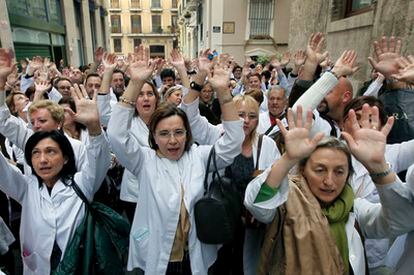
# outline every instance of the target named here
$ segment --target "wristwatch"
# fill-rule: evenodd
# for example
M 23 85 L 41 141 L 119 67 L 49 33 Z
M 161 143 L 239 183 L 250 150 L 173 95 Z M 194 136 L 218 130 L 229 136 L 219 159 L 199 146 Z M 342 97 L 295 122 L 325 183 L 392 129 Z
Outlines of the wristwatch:
M 199 92 L 201 92 L 202 88 L 203 90 L 203 85 L 200 85 L 198 84 L 194 81 L 193 80 L 190 84 L 190 88 Z

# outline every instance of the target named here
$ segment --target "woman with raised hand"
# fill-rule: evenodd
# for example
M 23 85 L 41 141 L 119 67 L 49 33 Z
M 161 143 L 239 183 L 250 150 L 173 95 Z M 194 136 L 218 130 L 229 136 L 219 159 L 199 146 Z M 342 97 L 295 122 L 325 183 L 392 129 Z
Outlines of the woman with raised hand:
M 141 88 L 154 71 L 154 64 L 149 59 L 149 50 L 141 45 L 136 53 L 130 66 L 130 85 L 135 85 L 134 89 L 127 89 L 121 100 L 114 108 L 108 127 L 108 132 L 111 146 L 121 164 L 134 174 L 140 182 L 138 204 L 131 229 L 128 265 L 128 270 L 139 268 L 150 274 L 206 274 L 210 265 L 215 262 L 218 245 L 207 245 L 200 242 L 197 237 L 194 216 L 194 205 L 203 195 L 204 190 L 203 183 L 207 167 L 207 161 L 211 146 L 200 146 L 192 145 L 193 141 L 187 117 L 183 111 L 170 104 L 164 104 L 158 107 L 151 117 L 149 127 L 149 138 L 150 148 L 140 145 L 132 136 L 129 130 L 134 111 L 135 102 Z M 242 124 L 237 115 L 232 98 L 223 104 L 223 126 L 226 132 L 214 145 L 219 169 L 229 165 L 240 152 L 243 134 Z M 229 71 L 218 65 L 211 79 L 218 89 L 228 89 Z
M 3 179 L 0 183 L 0 189 L 22 205 L 22 213 L 20 233 L 21 248 L 24 267 L 24 274 L 50 274 L 57 266 L 63 257 L 66 248 L 73 236 L 76 229 L 83 219 L 85 211 L 85 206 L 83 201 L 75 192 L 70 184 L 71 181 L 75 181 L 88 199 L 92 201 L 94 195 L 102 182 L 110 163 L 109 145 L 101 130 L 96 103 L 96 94 L 93 99 L 88 99 L 84 90 L 70 88 L 78 111 L 75 115 L 75 120 L 88 128 L 90 142 L 86 147 L 86 160 L 80 170 L 76 169 L 74 153 L 71 144 L 64 134 L 57 130 L 36 132 L 28 139 L 25 149 L 25 156 L 27 164 L 33 169 L 33 174 L 26 176 L 21 173 L 2 156 L 0 156 L 0 171 Z
M 261 254 L 259 274 L 330 274 L 366 274 L 364 250 L 360 234 L 368 238 L 392 238 L 413 229 L 414 206 L 410 200 L 412 194 L 407 186 L 403 185 L 394 172 L 388 167 L 384 157 L 386 138 L 393 124 L 393 117 L 389 118 L 386 124 L 379 130 L 380 125 L 377 107 L 373 107 L 371 117 L 368 105 L 364 105 L 361 120 L 357 121 L 355 113 L 352 109 L 349 114 L 353 129 L 352 134 L 342 133 L 348 145 L 335 137 L 324 137 L 320 132 L 310 139 L 309 134 L 312 122 L 312 114 L 309 110 L 303 123 L 301 105 L 297 109 L 296 121 L 290 108 L 288 112 L 289 131 L 285 129 L 281 122 L 277 121 L 286 142 L 286 151 L 278 161 L 248 185 L 245 198 L 245 205 L 259 221 L 271 224 L 267 232 Z M 355 199 L 349 180 L 352 174 L 351 154 L 365 166 L 376 185 L 380 196 L 381 204 L 373 204 L 364 199 Z M 288 175 L 296 165 L 297 175 Z
M 238 116 L 243 120 L 243 136 L 242 151 L 226 169 L 226 174 L 237 187 L 242 202 L 247 185 L 256 174 L 254 174 L 255 170 L 263 170 L 272 165 L 280 156 L 279 152 L 274 141 L 266 136 L 260 136 L 256 131 L 259 121 L 259 103 L 249 95 L 231 97 L 225 90 L 216 90 L 215 83 L 208 79 L 216 93 L 221 106 L 227 100 L 234 101 Z M 243 211 L 243 217 L 240 217 L 235 239 L 230 243 L 224 245 L 220 250 L 218 260 L 212 268 L 213 274 L 234 273 L 255 274 L 257 265 L 259 258 L 260 247 L 264 236 L 264 226 L 257 223 L 247 211 Z M 225 131 L 221 124 L 217 125 L 213 125 L 208 122 L 206 118 L 201 116 L 199 110 L 199 98 L 200 92 L 194 89 L 190 89 L 189 94 L 185 97 L 181 108 L 186 112 L 191 128 L 194 139 L 198 144 L 210 145 L 215 143 Z M 199 87 L 205 84 L 205 77 L 209 72 L 212 62 L 208 59 L 209 49 L 200 54 L 198 61 L 199 74 L 193 79 Z M 199 76 L 203 73 L 204 78 Z

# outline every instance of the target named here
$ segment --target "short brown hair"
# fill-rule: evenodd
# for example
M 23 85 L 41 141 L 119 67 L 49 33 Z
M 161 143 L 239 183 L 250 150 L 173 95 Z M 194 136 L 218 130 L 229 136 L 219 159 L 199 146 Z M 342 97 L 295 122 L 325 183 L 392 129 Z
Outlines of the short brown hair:
M 17 113 L 15 109 L 14 98 L 15 95 L 22 95 L 27 96 L 24 93 L 15 91 L 17 92 L 12 91 L 6 98 L 6 103 L 10 111 L 13 115 L 17 115 Z
M 175 115 L 179 116 L 183 121 L 184 126 L 186 131 L 186 138 L 185 151 L 188 151 L 191 147 L 193 142 L 191 130 L 189 122 L 187 117 L 184 111 L 178 108 L 172 103 L 164 102 L 159 105 L 152 115 L 150 120 L 149 127 L 149 144 L 152 149 L 157 150 L 159 146 L 156 144 L 154 136 L 156 127 L 161 120 Z

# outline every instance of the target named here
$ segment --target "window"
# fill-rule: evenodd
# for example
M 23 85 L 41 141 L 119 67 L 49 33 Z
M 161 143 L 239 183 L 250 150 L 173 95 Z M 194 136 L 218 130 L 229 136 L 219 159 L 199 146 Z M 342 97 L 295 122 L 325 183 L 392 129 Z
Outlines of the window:
M 177 0 L 172 0 L 171 5 L 172 8 L 175 9 L 177 8 Z
M 112 0 L 110 1 L 111 5 L 111 8 L 120 8 L 120 5 L 119 0 Z
M 141 23 L 141 16 L 139 15 L 131 15 L 131 32 L 134 33 L 140 33 L 142 32 Z
M 251 0 L 249 10 L 250 32 L 250 39 L 265 39 L 269 38 L 270 34 L 270 30 L 273 18 L 274 9 L 274 5 L 273 0 Z
M 121 33 L 121 20 L 120 15 L 111 15 L 111 32 L 114 33 Z
M 138 38 L 134 38 L 136 39 L 133 39 L 133 43 L 134 47 L 135 48 L 142 44 L 142 40 Z
M 131 2 L 131 8 L 139 9 L 140 7 L 140 0 L 130 0 Z
M 150 44 L 150 56 L 153 57 L 164 57 L 165 53 L 164 55 L 164 46 L 162 45 L 153 45 L 151 46 Z
M 152 4 L 151 7 L 154 8 L 161 8 L 161 5 L 160 0 L 152 0 Z
M 122 52 L 122 46 L 121 39 L 117 38 L 113 39 L 114 48 L 114 52 Z
M 364 12 L 371 10 L 371 5 L 373 4 L 373 0 L 347 0 L 345 9 L 346 9 L 345 13 L 345 17 L 347 17 Z
M 155 33 L 162 33 L 161 22 L 161 16 L 159 15 L 152 15 L 152 32 Z
M 62 19 L 63 18 L 61 12 L 61 5 L 59 0 L 50 0 L 49 3 L 50 21 L 54 23 L 62 25 L 63 24 Z
M 177 15 L 172 15 L 171 18 L 171 26 L 173 27 L 177 27 L 177 22 L 178 18 L 177 20 Z

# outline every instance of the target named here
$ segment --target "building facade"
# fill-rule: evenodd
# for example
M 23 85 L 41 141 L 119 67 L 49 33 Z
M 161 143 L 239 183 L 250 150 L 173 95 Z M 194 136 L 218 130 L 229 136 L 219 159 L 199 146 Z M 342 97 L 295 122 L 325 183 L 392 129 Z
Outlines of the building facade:
M 358 55 L 358 61 L 361 68 L 352 79 L 356 87 L 361 83 L 369 78 L 371 67 L 368 62 L 367 57 L 372 56 L 373 52 L 372 42 L 377 39 L 381 39 L 381 35 L 393 35 L 403 40 L 402 52 L 413 54 L 414 44 L 414 34 L 413 30 L 414 22 L 414 0 L 395 0 L 391 1 L 383 0 L 332 0 L 328 1 L 322 0 L 309 1 L 293 0 L 290 13 L 289 46 L 290 50 L 305 49 L 309 35 L 314 32 L 322 32 L 326 34 L 326 47 L 330 54 L 332 61 L 339 57 L 343 50 L 348 49 L 355 49 Z
M 236 61 L 240 63 L 245 60 L 245 56 L 249 56 L 255 58 L 262 55 L 270 56 L 287 50 L 289 36 L 288 34 L 290 21 L 289 16 L 291 1 L 286 0 L 184 0 L 179 3 L 180 47 L 187 56 L 195 57 L 200 49 L 209 48 L 217 50 L 220 53 L 230 53 L 235 57 Z
M 1 2 L 0 20 L 2 21 L 3 27 L 1 31 L 1 39 L 2 47 L 14 48 L 17 60 L 28 58 L 38 55 L 44 57 L 49 57 L 57 63 L 62 59 L 67 64 L 78 66 L 92 62 L 95 48 L 99 45 L 107 47 L 108 43 L 107 14 L 106 8 L 104 0 L 6 0 Z
M 133 52 L 134 48 L 142 43 L 149 46 L 151 57 L 168 57 L 172 49 L 178 46 L 177 33 L 177 0 L 110 0 L 109 8 L 111 35 L 110 43 L 112 51 L 120 55 L 127 55 L 127 53 Z

